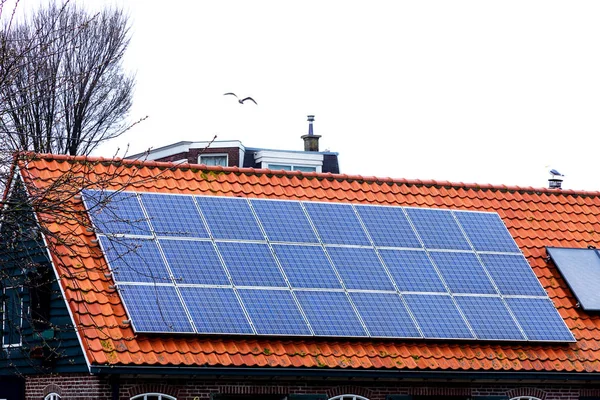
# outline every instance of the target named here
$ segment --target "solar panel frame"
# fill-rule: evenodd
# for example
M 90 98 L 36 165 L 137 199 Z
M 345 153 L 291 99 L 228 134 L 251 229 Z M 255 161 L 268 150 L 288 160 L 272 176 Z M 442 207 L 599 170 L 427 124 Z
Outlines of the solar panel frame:
M 155 235 L 161 237 L 161 236 L 185 238 L 187 237 L 205 239 L 209 239 L 210 236 L 197 207 L 193 196 L 185 195 L 149 193 L 142 193 L 140 196 L 142 205 L 146 212 Z
M 301 243 L 310 243 L 319 244 L 320 242 L 300 202 L 289 202 L 258 199 L 251 199 L 250 203 L 254 210 L 262 226 L 269 241 L 274 242 Z M 274 211 L 283 216 L 279 218 L 273 217 Z
M 166 239 L 162 238 L 157 240 L 165 257 L 174 280 L 178 284 L 217 285 L 231 285 L 231 282 L 212 241 L 185 240 L 177 239 Z
M 520 253 L 520 251 L 505 225 L 502 221 L 497 213 L 482 212 L 460 211 L 452 211 L 473 247 L 476 251 L 487 252 Z M 485 238 L 491 238 L 491 240 L 485 240 Z
M 324 244 L 353 245 L 359 245 L 370 246 L 371 243 L 367 236 L 362 224 L 354 210 L 353 206 L 349 204 L 339 203 L 330 203 L 304 202 L 303 204 L 307 211 L 310 218 L 318 233 L 320 238 Z
M 152 239 L 124 237 L 122 238 L 110 237 L 99 235 L 98 239 L 114 279 L 118 283 L 124 282 L 145 283 L 171 283 L 171 273 L 163 259 L 159 248 L 156 241 Z
M 355 208 L 367 231 L 371 239 L 376 247 L 420 248 L 424 248 L 407 217 L 403 209 L 399 207 L 387 207 L 368 205 L 356 205 Z
M 243 198 L 229 197 L 201 196 L 194 196 L 195 199 L 214 239 L 262 241 L 266 239 L 250 206 L 247 199 Z
M 238 292 L 250 319 L 251 320 L 258 335 L 272 335 L 311 336 L 313 333 L 306 319 L 293 296 L 292 292 L 287 290 L 257 289 L 240 289 Z
M 471 246 L 458 223 L 450 210 L 440 209 L 405 208 L 409 220 L 427 249 L 454 250 L 472 250 Z
M 370 334 L 371 337 L 390 338 L 423 338 L 422 334 L 417 327 L 414 319 L 399 295 L 396 293 L 386 293 L 350 292 L 350 297 Z
M 452 210 L 239 198 L 126 192 L 116 196 L 124 196 L 125 217 L 137 216 L 149 229 L 127 232 L 109 232 L 98 235 L 117 285 L 134 292 L 149 287 L 161 287 L 160 292 L 177 293 L 165 301 L 178 302 L 187 315 L 189 327 L 180 317 L 181 333 L 240 335 L 307 336 L 406 338 L 507 341 L 574 341 L 572 335 L 561 318 L 497 214 Z M 162 275 L 159 280 L 130 274 L 125 281 L 109 244 L 114 239 L 143 243 L 156 270 Z M 171 230 L 167 207 L 176 208 L 180 200 L 193 218 L 197 231 L 186 226 L 180 231 Z M 531 330 L 524 338 L 502 324 L 510 319 L 499 305 L 508 305 L 508 311 L 522 331 Z M 132 325 L 135 331 L 155 333 L 148 320 L 137 320 Z M 102 191 L 90 191 L 83 196 L 86 207 Z M 527 311 L 541 309 L 539 320 L 527 321 Z M 468 303 L 491 302 L 483 314 Z M 260 259 L 269 261 L 255 270 L 247 268 Z M 549 335 L 535 325 L 551 324 Z M 140 301 L 130 299 L 134 315 Z M 497 238 L 499 244 L 486 243 L 484 238 Z M 469 261 L 465 266 L 455 260 L 466 257 Z M 281 314 L 276 321 L 269 318 L 273 312 Z M 185 258 L 203 260 L 196 265 Z M 117 224 L 114 230 L 126 230 Z M 150 311 L 142 318 L 151 318 Z
M 268 245 L 263 243 L 225 242 L 217 242 L 216 245 L 226 268 L 235 286 L 279 287 L 289 287 Z
M 130 284 L 119 284 L 118 289 L 128 315 L 130 316 L 132 326 L 135 332 L 164 333 L 195 333 L 194 328 L 190 321 L 187 311 L 178 294 L 176 288 L 172 285 L 152 285 Z M 178 326 L 178 329 L 169 329 L 169 326 Z M 164 329 L 158 327 L 162 327 L 161 321 L 165 323 Z M 147 316 L 147 319 L 141 316 Z
M 82 198 L 97 233 L 108 235 L 128 235 L 151 236 L 151 231 L 147 216 L 144 212 L 136 192 L 120 191 L 106 191 L 82 190 Z
M 525 337 L 506 305 L 500 296 L 455 296 L 454 298 L 463 314 L 466 318 L 478 339 L 488 340 L 511 341 L 524 341 Z
M 329 255 L 346 289 L 379 290 L 396 290 L 384 266 L 373 248 L 361 248 L 347 247 L 327 246 L 326 251 Z

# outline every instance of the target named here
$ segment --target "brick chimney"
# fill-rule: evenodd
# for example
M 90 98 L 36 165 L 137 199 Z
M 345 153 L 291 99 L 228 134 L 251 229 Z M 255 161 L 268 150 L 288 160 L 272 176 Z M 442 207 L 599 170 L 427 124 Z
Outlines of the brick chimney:
M 313 130 L 314 115 L 308 115 L 308 119 L 309 125 L 308 134 L 301 136 L 304 142 L 304 151 L 308 151 L 317 152 L 319 151 L 319 141 L 320 135 L 314 135 Z

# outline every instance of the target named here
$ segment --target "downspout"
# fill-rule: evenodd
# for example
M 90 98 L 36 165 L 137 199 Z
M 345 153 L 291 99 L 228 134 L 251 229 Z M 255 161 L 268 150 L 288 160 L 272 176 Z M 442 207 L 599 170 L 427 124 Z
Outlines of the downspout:
M 110 379 L 111 391 L 111 400 L 119 400 L 120 386 L 120 380 L 119 375 L 112 375 Z

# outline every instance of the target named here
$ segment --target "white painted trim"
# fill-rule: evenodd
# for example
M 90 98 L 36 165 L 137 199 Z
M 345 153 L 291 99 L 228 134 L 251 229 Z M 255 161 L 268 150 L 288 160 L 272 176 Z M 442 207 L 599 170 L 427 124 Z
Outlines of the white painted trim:
M 202 149 L 207 148 L 214 149 L 235 148 L 239 148 L 241 152 L 245 152 L 245 148 L 240 141 L 217 141 L 181 142 L 151 150 L 147 152 L 143 152 L 126 157 L 127 159 L 154 160 L 174 155 L 175 154 L 188 152 L 192 149 Z
M 66 298 L 65 291 L 60 282 L 61 279 L 58 273 L 51 254 L 49 248 L 45 235 L 40 233 L 41 238 L 42 237 L 48 258 L 52 267 L 57 283 L 60 289 L 62 298 L 69 314 L 71 321 L 73 324 L 75 333 L 77 338 L 86 363 L 88 368 L 88 371 L 91 372 L 91 366 L 90 361 L 86 352 L 80 332 L 77 325 L 75 323 L 74 316 L 70 307 L 69 303 Z M 23 171 L 19 168 L 19 177 L 24 185 L 24 178 L 22 175 Z M 40 225 L 38 217 L 34 209 L 34 217 L 37 224 Z M 29 196 L 29 193 L 25 190 L 27 195 Z
M 4 300 L 2 303 L 2 337 L 0 338 L 2 342 L 2 348 L 15 348 L 22 347 L 23 343 L 23 337 L 22 333 L 23 323 L 24 305 L 23 298 L 23 286 L 8 286 L 2 288 L 2 293 L 5 298 L 6 294 L 6 289 L 17 289 L 17 293 L 19 294 L 18 300 L 20 301 L 20 320 L 18 329 L 19 337 L 19 342 L 6 344 L 4 343 L 5 319 L 7 312 Z M 21 293 L 18 292 L 20 288 Z
M 324 159 L 323 154 L 315 152 L 292 152 L 268 150 L 259 150 L 254 154 L 255 162 L 260 164 L 262 168 L 269 168 L 269 164 L 289 165 L 299 167 L 315 167 L 316 172 L 322 172 L 323 160 Z

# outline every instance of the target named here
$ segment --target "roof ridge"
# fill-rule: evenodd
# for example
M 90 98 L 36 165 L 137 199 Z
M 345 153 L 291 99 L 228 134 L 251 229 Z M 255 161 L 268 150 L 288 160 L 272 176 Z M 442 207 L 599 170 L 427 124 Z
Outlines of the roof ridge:
M 105 163 L 120 163 L 158 168 L 195 169 L 209 171 L 235 173 L 295 176 L 323 179 L 395 184 L 411 186 L 416 186 L 472 189 L 477 190 L 508 191 L 514 192 L 559 195 L 569 195 L 589 197 L 600 197 L 600 191 L 573 190 L 527 187 L 523 187 L 515 185 L 502 185 L 471 183 L 430 180 L 369 176 L 311 172 L 276 170 L 261 168 L 237 167 L 209 166 L 202 164 L 163 162 L 151 160 L 138 159 L 110 158 L 80 155 L 75 156 L 60 154 L 25 152 L 18 152 L 17 157 L 24 160 L 39 159 L 49 159 L 59 161 L 81 161 Z

